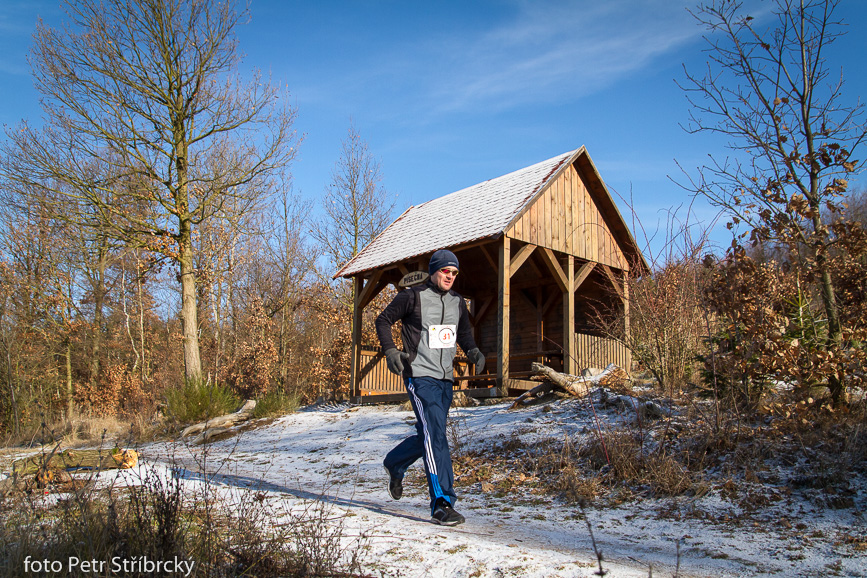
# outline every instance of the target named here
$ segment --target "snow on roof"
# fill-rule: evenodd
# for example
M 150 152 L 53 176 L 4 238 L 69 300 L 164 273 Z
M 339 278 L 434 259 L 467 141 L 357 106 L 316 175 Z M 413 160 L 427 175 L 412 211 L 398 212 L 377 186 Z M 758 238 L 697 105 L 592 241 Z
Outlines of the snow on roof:
M 344 277 L 435 251 L 441 248 L 451 247 L 496 235 L 505 230 L 510 222 L 563 165 L 582 149 L 577 149 L 502 176 L 492 179 L 409 208 L 341 269 L 333 277 Z

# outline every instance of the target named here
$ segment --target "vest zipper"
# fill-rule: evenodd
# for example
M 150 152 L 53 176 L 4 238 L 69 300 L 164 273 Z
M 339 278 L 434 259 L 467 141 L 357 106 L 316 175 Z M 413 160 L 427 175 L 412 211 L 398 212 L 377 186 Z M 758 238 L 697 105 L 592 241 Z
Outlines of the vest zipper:
M 446 377 L 447 370 L 442 364 L 444 348 L 440 348 L 440 367 L 443 372 L 443 380 L 447 380 L 447 375 Z M 445 306 L 444 299 L 445 293 L 439 297 L 441 297 L 441 304 L 442 308 L 440 325 L 444 325 L 445 313 Z

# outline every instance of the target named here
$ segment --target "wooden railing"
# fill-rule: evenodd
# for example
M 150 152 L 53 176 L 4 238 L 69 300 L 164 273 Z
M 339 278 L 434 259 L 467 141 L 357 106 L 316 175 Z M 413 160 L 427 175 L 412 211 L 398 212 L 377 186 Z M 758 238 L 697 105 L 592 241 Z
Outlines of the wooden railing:
M 360 366 L 361 373 L 358 381 L 359 385 L 360 395 L 379 394 L 405 393 L 405 388 L 401 377 L 392 373 L 388 370 L 384 354 L 377 349 L 362 346 Z
M 631 367 L 631 354 L 622 342 L 599 336 L 581 333 L 576 333 L 576 350 L 573 354 L 580 369 L 591 367 L 605 368 L 610 362 L 629 371 Z M 367 346 L 361 348 L 361 374 L 359 380 L 359 391 L 355 395 L 404 394 L 405 390 L 402 379 L 388 370 L 385 357 L 378 349 Z M 488 356 L 486 374 L 482 376 L 472 376 L 464 357 L 456 357 L 455 388 L 484 387 L 485 383 L 489 384 L 496 375 L 488 373 L 496 368 L 496 356 Z M 562 368 L 562 351 L 543 351 L 510 356 L 513 361 L 526 358 L 550 358 L 552 362 L 559 361 Z M 525 371 L 519 372 L 512 371 L 511 378 L 527 377 L 531 374 Z

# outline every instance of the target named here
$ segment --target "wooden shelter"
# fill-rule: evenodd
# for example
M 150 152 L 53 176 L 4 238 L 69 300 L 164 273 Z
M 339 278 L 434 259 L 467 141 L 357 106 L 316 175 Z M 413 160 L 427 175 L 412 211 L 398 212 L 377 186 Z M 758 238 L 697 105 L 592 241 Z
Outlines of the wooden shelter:
M 612 362 L 629 370 L 632 358 L 622 344 L 606 338 L 594 330 L 593 317 L 602 310 L 629 321 L 627 275 L 646 271 L 648 267 L 611 196 L 584 146 L 559 156 L 407 209 L 385 230 L 334 275 L 353 279 L 355 297 L 352 339 L 351 395 L 358 401 L 379 401 L 406 396 L 401 379 L 387 371 L 384 357 L 377 344 L 361 344 L 361 314 L 379 292 L 415 271 L 426 271 L 429 258 L 434 251 L 446 247 L 459 256 L 461 272 L 453 288 L 468 299 L 476 343 L 488 358 L 484 375 L 473 375 L 464 357 L 457 357 L 455 386 L 474 396 L 496 396 L 529 388 L 530 363 L 538 360 L 560 371 L 575 373 L 589 366 L 603 367 Z

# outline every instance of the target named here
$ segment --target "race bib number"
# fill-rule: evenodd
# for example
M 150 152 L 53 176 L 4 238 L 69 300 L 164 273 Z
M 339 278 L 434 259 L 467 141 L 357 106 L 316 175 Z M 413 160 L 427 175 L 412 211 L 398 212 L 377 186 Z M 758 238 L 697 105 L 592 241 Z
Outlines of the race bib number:
M 434 349 L 447 348 L 454 347 L 456 343 L 456 325 L 431 325 L 429 331 L 429 348 Z

